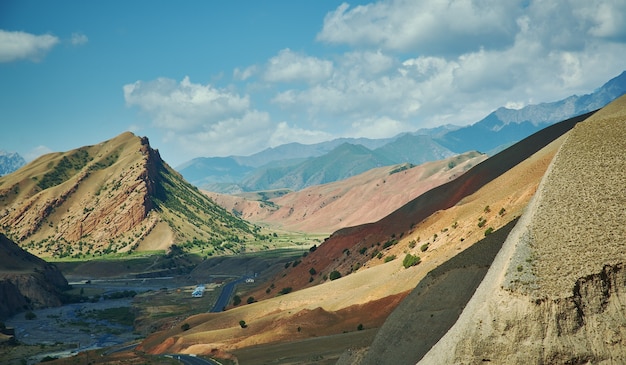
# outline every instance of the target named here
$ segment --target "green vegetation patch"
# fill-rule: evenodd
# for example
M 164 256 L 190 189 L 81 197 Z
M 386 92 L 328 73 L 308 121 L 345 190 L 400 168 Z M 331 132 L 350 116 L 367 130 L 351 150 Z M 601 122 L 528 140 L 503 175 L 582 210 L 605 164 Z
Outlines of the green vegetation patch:
M 43 190 L 56 186 L 68 180 L 77 172 L 84 168 L 92 159 L 92 158 L 84 147 L 69 155 L 63 156 L 59 162 L 36 183 L 38 187 Z

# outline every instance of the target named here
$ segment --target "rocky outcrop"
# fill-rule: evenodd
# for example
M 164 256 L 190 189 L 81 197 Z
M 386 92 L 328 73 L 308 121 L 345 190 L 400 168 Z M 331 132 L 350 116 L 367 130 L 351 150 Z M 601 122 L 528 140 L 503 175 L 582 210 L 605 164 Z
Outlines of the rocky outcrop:
M 5 318 L 21 310 L 61 305 L 61 291 L 68 288 L 68 283 L 60 271 L 55 266 L 28 253 L 20 248 L 5 236 L 0 233 L 0 318 Z
M 626 278 L 625 263 L 626 217 L 624 213 L 626 190 L 626 162 L 623 153 L 626 149 L 626 98 L 622 97 L 574 128 L 568 135 L 526 211 L 498 254 L 485 278 L 453 327 L 424 357 L 420 364 L 472 364 L 485 362 L 515 364 L 619 364 L 626 362 Z

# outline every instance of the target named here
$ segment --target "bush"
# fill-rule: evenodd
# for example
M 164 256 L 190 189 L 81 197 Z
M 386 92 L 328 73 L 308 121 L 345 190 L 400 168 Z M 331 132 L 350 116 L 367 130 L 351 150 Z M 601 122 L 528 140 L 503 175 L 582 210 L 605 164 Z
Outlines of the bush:
M 240 320 L 239 323 L 239 324 L 241 327 L 242 328 L 247 328 L 247 325 L 245 321 L 244 320 Z
M 315 275 L 317 273 L 315 269 L 314 268 L 310 268 L 309 272 L 311 276 L 312 274 L 312 276 Z
M 358 332 L 359 331 L 362 331 L 364 328 L 363 324 L 359 324 L 357 327 Z
M 424 252 L 428 250 L 429 246 L 429 245 L 430 244 L 426 243 L 424 244 L 420 247 L 420 249 L 423 253 Z
M 247 303 L 250 304 L 255 302 L 255 301 L 254 297 L 251 296 L 247 298 Z
M 25 319 L 30 320 L 32 320 L 36 318 L 37 317 L 35 313 L 31 311 L 29 311 L 25 313 Z
M 241 298 L 237 295 L 236 294 L 233 298 L 233 304 L 234 306 L 238 306 L 241 302 Z
M 181 325 L 181 329 L 184 331 L 186 331 L 190 329 L 190 325 L 187 323 L 183 323 L 185 324 Z
M 335 270 L 330 273 L 329 278 L 332 281 L 341 278 L 342 275 L 337 271 Z
M 292 291 L 292 287 L 285 287 L 281 289 L 279 293 L 280 294 L 282 295 L 290 293 Z
M 406 268 L 417 265 L 421 262 L 421 258 L 418 256 L 410 254 L 407 254 L 404 259 L 403 262 L 403 266 Z
M 386 263 L 392 261 L 396 259 L 396 255 L 392 255 L 385 257 L 385 258 L 384 262 Z
M 484 235 L 486 236 L 490 234 L 494 231 L 493 227 L 489 227 L 486 231 L 485 229 Z

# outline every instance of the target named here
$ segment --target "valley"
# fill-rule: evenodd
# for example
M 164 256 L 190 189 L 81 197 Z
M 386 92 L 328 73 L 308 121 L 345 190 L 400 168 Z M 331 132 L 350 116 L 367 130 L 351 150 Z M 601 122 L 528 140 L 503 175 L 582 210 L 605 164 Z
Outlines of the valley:
M 536 336 L 528 340 L 529 355 L 517 354 L 514 361 L 521 364 L 536 356 L 569 360 L 584 358 L 592 350 L 568 358 L 558 336 L 581 336 L 577 329 L 584 328 L 596 340 L 600 335 L 584 325 L 587 320 L 605 327 L 618 312 L 601 304 L 615 300 L 618 307 L 623 258 L 618 241 L 625 236 L 620 218 L 622 174 L 624 96 L 600 111 L 583 114 L 548 126 L 492 156 L 470 152 L 419 165 L 403 164 L 374 168 L 352 177 L 295 191 L 273 190 L 227 196 L 194 188 L 164 162 L 146 140 L 127 133 L 100 144 L 50 156 L 0 179 L 0 221 L 8 234 L 1 239 L 4 294 L 16 297 L 5 313 L 4 324 L 14 328 L 15 338 L 3 344 L 0 359 L 10 364 L 33 363 L 46 357 L 54 364 L 177 364 L 171 353 L 217 359 L 223 364 L 411 364 L 422 360 L 428 363 L 476 362 L 479 350 L 485 359 L 509 359 L 487 345 L 496 333 L 507 332 L 506 321 L 515 326 L 515 338 L 525 339 L 524 315 L 549 317 L 546 323 L 528 329 Z M 594 230 L 601 251 L 588 252 L 592 242 L 580 230 L 586 221 L 609 228 L 606 235 Z M 553 352 L 536 354 L 543 327 Z M 615 350 L 618 338 L 605 348 L 593 349 L 599 358 Z M 602 213 L 602 221 L 587 215 L 582 204 Z M 94 174 L 109 182 L 99 191 Z M 558 260 L 566 260 L 572 265 L 556 269 Z M 598 305 L 592 297 L 596 291 L 604 298 Z M 497 309 L 502 306 L 515 308 L 510 314 Z M 191 296 L 200 284 L 203 295 Z M 124 151 L 112 159 L 111 151 Z M 93 197 L 102 205 L 89 205 Z M 53 183 L 40 184 L 56 175 Z

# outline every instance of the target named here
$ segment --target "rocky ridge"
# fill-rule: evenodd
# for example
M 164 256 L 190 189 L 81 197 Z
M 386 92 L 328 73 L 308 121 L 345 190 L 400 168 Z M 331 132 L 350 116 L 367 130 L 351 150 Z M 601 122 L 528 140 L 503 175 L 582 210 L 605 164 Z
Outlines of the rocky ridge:
M 226 250 L 221 244 L 231 241 L 234 247 L 242 237 L 253 237 L 253 227 L 222 209 L 188 183 L 162 160 L 158 152 L 150 147 L 148 139 L 128 132 L 94 146 L 87 146 L 66 152 L 45 155 L 12 174 L 0 178 L 0 225 L 7 235 L 22 246 L 42 256 L 95 256 L 104 254 L 137 250 L 166 250 L 173 244 L 186 244 L 200 236 L 200 241 L 218 251 Z

